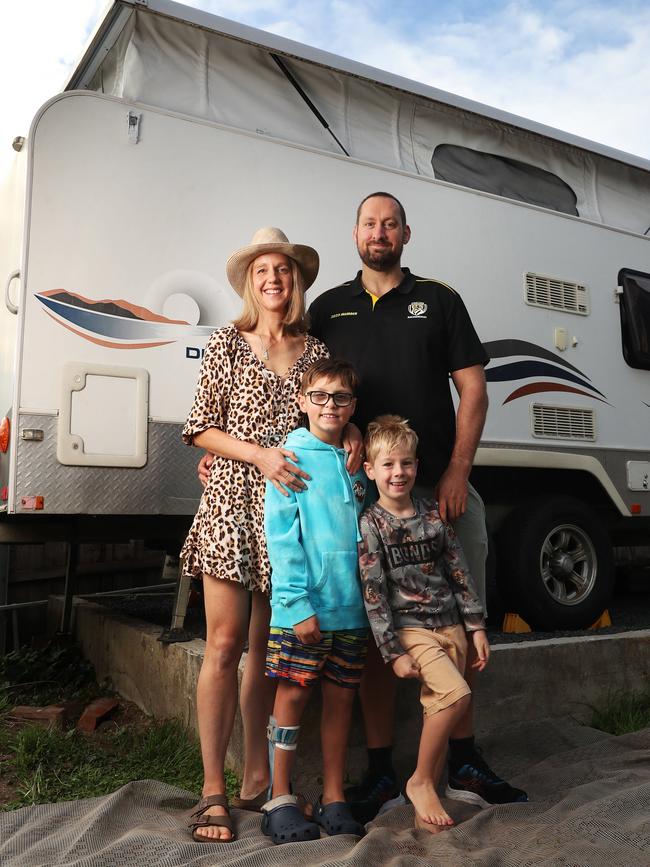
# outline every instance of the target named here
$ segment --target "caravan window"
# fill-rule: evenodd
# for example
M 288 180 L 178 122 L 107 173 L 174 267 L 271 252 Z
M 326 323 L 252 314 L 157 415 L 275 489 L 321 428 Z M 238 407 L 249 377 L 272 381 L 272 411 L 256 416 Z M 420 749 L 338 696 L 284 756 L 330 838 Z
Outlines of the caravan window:
M 450 144 L 436 146 L 432 159 L 434 174 L 437 179 L 577 216 L 577 198 L 572 189 L 560 178 L 552 173 L 521 161 Z
M 650 274 L 627 269 L 623 269 L 619 272 L 618 281 L 623 290 L 620 300 L 620 309 L 623 355 L 628 365 L 634 368 L 650 370 Z

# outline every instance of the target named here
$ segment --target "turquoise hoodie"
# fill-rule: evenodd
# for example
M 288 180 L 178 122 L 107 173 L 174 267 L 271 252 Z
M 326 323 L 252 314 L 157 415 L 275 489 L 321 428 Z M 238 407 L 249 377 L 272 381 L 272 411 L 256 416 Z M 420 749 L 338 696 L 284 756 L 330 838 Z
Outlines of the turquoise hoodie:
M 316 614 L 322 631 L 356 629 L 368 626 L 360 585 L 357 544 L 360 539 L 357 518 L 366 505 L 367 480 L 362 471 L 350 477 L 345 467 L 347 456 L 345 451 L 325 443 L 302 427 L 288 434 L 284 447 L 296 453 L 299 467 L 311 476 L 307 489 L 297 493 L 291 491 L 285 498 L 269 480 L 266 484 L 265 507 L 265 527 L 268 551 L 272 570 L 271 627 L 290 628 Z

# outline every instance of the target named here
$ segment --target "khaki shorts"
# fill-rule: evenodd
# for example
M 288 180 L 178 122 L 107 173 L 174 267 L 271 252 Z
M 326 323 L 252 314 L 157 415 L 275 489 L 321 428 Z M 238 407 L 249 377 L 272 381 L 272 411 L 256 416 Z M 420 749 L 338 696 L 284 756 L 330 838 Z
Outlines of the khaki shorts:
M 464 696 L 472 694 L 463 676 L 467 657 L 468 646 L 465 630 L 462 624 L 437 628 L 433 630 L 416 627 L 398 629 L 397 633 L 402 646 L 419 664 L 422 683 L 420 698 L 425 716 L 434 714 L 450 706 Z

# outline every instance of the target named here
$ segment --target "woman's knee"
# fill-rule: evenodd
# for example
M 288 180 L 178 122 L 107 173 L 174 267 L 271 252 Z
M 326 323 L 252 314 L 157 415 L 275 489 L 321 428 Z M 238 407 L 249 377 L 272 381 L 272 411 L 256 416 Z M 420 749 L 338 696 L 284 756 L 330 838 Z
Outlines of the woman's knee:
M 221 630 L 212 635 L 208 634 L 206 638 L 206 645 L 204 659 L 210 664 L 220 669 L 225 670 L 237 667 L 243 652 L 244 644 L 244 640 L 243 636 L 235 632 L 228 632 Z

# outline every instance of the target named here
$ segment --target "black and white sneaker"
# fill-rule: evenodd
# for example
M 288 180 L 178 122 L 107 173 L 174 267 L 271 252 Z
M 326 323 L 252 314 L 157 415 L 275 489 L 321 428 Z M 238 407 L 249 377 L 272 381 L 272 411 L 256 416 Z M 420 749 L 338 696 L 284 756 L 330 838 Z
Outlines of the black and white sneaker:
M 404 805 L 406 801 L 395 778 L 387 775 L 372 779 L 367 774 L 360 785 L 346 789 L 345 793 L 346 799 L 350 806 L 352 814 L 356 821 L 364 825 L 393 807 Z
M 528 797 L 525 791 L 514 787 L 496 775 L 479 755 L 475 754 L 471 762 L 464 764 L 455 773 L 450 770 L 448 783 L 445 793 L 448 798 L 464 802 L 484 808 L 499 804 L 528 802 Z

